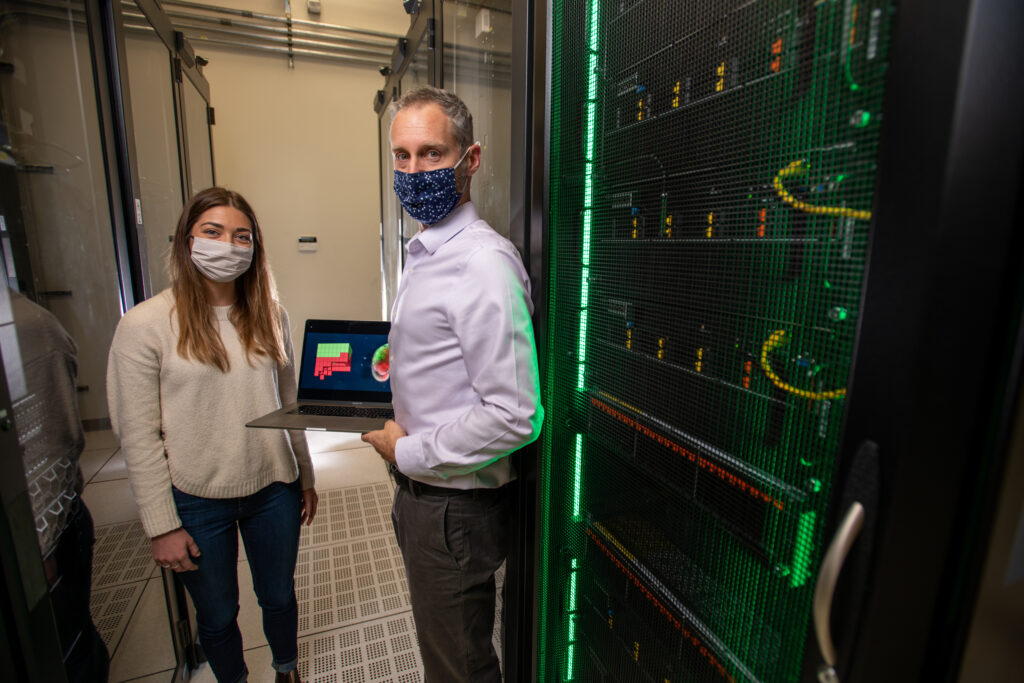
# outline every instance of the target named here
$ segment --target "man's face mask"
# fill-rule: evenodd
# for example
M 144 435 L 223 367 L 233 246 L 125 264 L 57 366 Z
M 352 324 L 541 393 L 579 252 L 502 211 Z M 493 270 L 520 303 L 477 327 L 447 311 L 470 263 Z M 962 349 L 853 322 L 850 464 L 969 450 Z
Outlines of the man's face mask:
M 438 169 L 413 173 L 406 173 L 395 169 L 393 188 L 399 200 L 410 216 L 426 225 L 431 225 L 443 219 L 455 208 L 462 196 L 462 191 L 458 190 L 455 177 L 455 171 L 465 158 L 472 146 L 470 146 L 455 165 L 451 168 Z
M 238 246 L 215 240 L 198 237 L 192 239 L 191 260 L 202 274 L 212 281 L 221 283 L 233 281 L 249 269 L 252 260 L 253 246 Z

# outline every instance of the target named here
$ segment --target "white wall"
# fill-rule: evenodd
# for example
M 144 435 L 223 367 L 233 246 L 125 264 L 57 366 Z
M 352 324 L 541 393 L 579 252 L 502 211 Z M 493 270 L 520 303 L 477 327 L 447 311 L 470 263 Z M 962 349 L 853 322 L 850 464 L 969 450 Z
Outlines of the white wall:
M 196 44 L 196 53 L 210 60 L 203 73 L 209 81 L 217 125 L 212 126 L 216 183 L 242 193 L 252 204 L 261 223 L 282 301 L 291 315 L 293 337 L 299 338 L 305 318 L 381 319 L 381 303 L 377 118 L 373 110 L 373 97 L 385 80 L 375 69 L 296 56 L 291 69 L 285 56 Z M 404 35 L 410 23 L 399 1 L 322 0 L 322 22 Z M 284 2 L 215 2 L 268 14 L 283 15 Z M 299 235 L 316 235 L 319 249 L 312 253 L 298 252 Z M 305 3 L 293 3 L 293 18 L 306 19 Z

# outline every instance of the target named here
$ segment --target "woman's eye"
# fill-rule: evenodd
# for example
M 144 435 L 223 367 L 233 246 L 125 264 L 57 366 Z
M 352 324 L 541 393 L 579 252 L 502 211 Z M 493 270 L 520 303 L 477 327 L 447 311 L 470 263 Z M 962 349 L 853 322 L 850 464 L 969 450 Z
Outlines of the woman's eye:
M 247 244 L 251 243 L 251 235 L 247 234 L 235 235 L 235 240 Z

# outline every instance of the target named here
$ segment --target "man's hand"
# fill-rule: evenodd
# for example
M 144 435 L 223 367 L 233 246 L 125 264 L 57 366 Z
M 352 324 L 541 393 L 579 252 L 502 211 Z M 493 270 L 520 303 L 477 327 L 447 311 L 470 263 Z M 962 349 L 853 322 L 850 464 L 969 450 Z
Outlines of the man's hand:
M 200 552 L 198 547 L 190 535 L 182 527 L 151 539 L 153 557 L 156 563 L 163 568 L 169 568 L 176 572 L 191 571 L 199 568 L 191 561 L 191 557 L 198 557 Z
M 397 440 L 407 435 L 404 429 L 392 420 L 388 420 L 383 429 L 369 432 L 362 435 L 361 439 L 371 445 L 385 461 L 394 464 L 396 463 L 395 454 L 395 447 Z

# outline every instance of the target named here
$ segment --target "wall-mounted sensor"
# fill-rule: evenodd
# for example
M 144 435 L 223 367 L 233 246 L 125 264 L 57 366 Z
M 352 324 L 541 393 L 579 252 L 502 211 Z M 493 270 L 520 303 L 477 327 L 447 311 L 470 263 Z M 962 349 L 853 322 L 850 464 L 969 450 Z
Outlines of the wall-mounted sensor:
M 321 12 L 321 0 L 307 0 L 307 10 L 309 14 L 314 15 L 319 15 Z
M 301 252 L 313 252 L 317 251 L 317 236 L 298 236 L 298 250 Z

